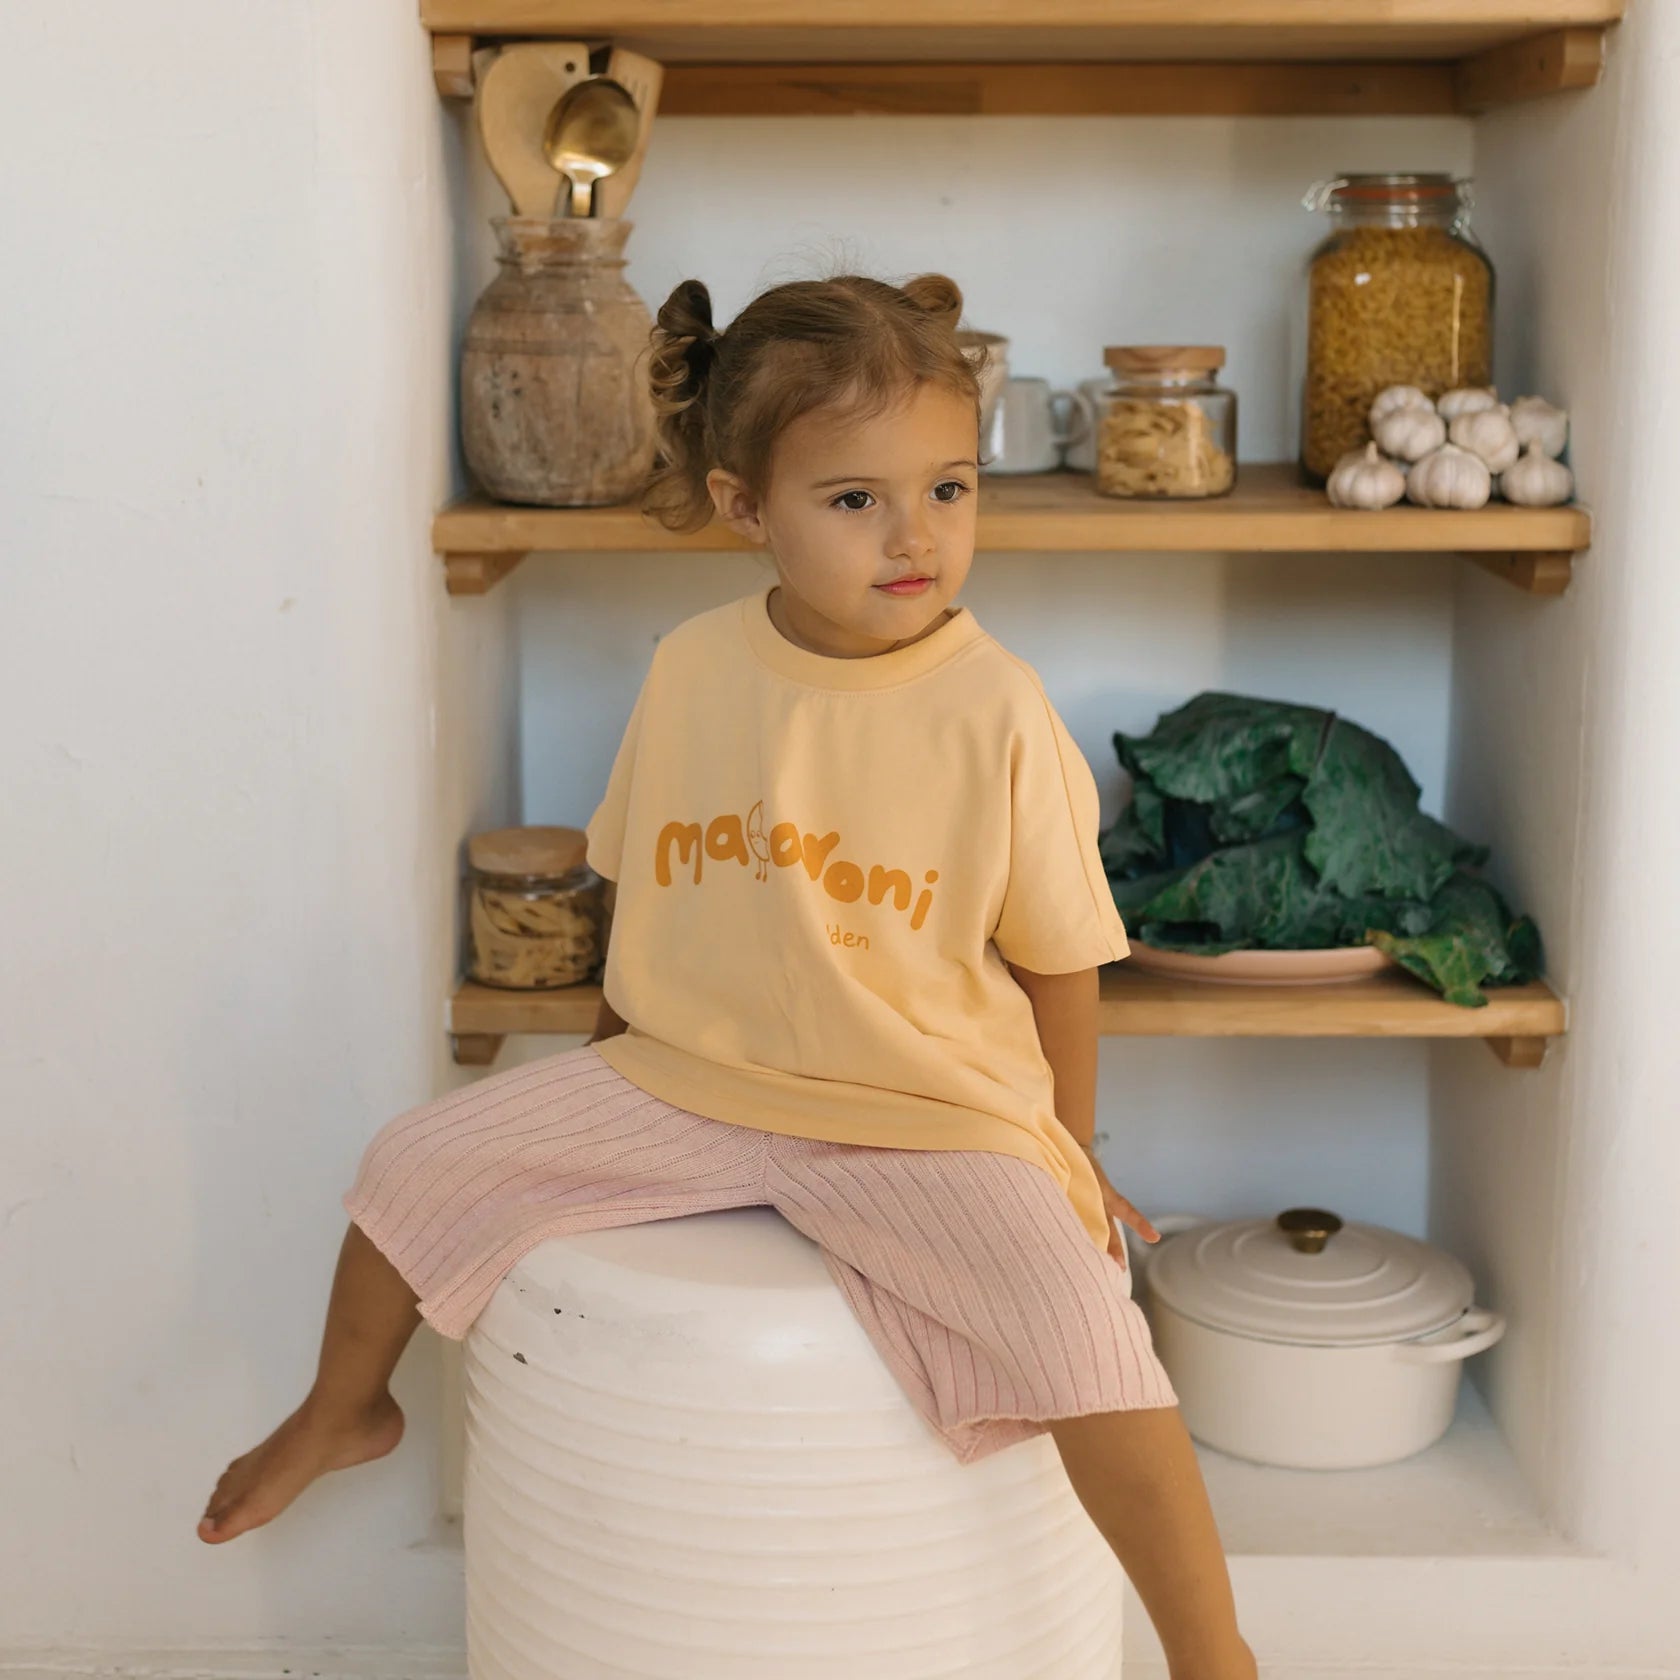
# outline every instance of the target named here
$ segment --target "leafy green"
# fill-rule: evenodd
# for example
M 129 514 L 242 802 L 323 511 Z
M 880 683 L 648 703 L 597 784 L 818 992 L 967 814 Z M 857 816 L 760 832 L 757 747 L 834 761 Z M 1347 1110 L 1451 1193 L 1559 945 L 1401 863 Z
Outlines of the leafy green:
M 1540 954 L 1538 930 L 1529 918 L 1514 918 L 1498 894 L 1485 882 L 1461 872 L 1453 877 L 1434 901 L 1434 916 L 1429 928 L 1411 937 L 1380 931 L 1373 933 L 1372 942 L 1408 970 L 1443 992 L 1448 1001 L 1474 1008 L 1486 1004 L 1480 985 L 1516 982 L 1532 978 L 1538 969 Z
M 1486 853 L 1465 843 L 1418 809 L 1419 789 L 1394 749 L 1371 733 L 1338 719 L 1332 726 L 1303 799 L 1314 823 L 1306 855 L 1328 883 L 1349 896 L 1368 894 L 1429 900 L 1444 886 L 1459 862 L 1481 862 Z
M 1515 918 L 1491 886 L 1470 873 L 1487 855 L 1418 809 L 1419 788 L 1389 744 L 1333 713 L 1209 691 L 1159 719 L 1149 736 L 1115 735 L 1114 747 L 1133 780 L 1133 800 L 1099 842 L 1117 906 L 1142 943 L 1208 954 L 1243 948 L 1298 949 L 1373 943 L 1456 1004 L 1484 1004 L 1481 986 L 1533 979 L 1542 962 L 1538 931 L 1527 918 Z

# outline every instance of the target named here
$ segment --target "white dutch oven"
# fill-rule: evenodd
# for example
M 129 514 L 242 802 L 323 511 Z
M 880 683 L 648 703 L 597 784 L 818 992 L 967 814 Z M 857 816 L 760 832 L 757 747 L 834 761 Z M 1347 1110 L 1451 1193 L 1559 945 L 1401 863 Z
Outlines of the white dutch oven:
M 1221 1451 L 1268 1465 L 1314 1469 L 1369 1467 L 1405 1458 L 1437 1441 L 1451 1423 L 1463 1361 L 1499 1340 L 1506 1326 L 1501 1315 L 1472 1306 L 1473 1283 L 1462 1263 L 1437 1249 L 1382 1227 L 1349 1223 L 1321 1210 L 1294 1208 L 1273 1219 L 1219 1224 L 1181 1215 L 1155 1222 L 1164 1238 L 1152 1251 L 1137 1246 L 1156 1347 L 1178 1394 L 1184 1421 L 1193 1437 Z

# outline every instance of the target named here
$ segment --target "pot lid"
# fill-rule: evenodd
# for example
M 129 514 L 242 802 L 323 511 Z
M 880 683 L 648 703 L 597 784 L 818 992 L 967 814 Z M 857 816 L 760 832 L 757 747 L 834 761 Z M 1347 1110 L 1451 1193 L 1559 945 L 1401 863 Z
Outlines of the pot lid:
M 1196 1226 L 1162 1241 L 1146 1264 L 1149 1290 L 1183 1316 L 1208 1327 L 1259 1340 L 1303 1345 L 1360 1346 L 1415 1339 L 1450 1325 L 1471 1305 L 1474 1290 L 1468 1270 L 1451 1255 L 1381 1226 L 1347 1223 L 1320 1209 L 1291 1209 L 1273 1219 Z

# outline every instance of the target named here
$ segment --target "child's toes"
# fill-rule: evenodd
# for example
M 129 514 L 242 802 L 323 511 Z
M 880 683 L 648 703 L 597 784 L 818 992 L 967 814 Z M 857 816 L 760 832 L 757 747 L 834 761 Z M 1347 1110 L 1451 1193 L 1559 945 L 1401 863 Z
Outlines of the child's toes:
M 237 1474 L 241 1461 L 235 1461 L 220 1477 L 211 1495 L 197 1528 L 200 1538 L 212 1541 L 231 1537 L 223 1531 L 229 1510 L 239 1503 L 242 1490 Z
M 245 1492 L 229 1498 L 209 1512 L 201 1522 L 198 1531 L 201 1538 L 211 1543 L 219 1543 L 236 1537 L 268 1519 L 268 1515 L 256 1510 L 256 1501 Z

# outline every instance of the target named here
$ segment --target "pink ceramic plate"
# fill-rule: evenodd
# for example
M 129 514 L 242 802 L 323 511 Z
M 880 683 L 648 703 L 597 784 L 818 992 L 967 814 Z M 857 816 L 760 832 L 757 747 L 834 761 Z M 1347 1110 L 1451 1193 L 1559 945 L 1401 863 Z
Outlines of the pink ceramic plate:
M 1286 986 L 1351 981 L 1382 972 L 1394 965 L 1374 946 L 1296 950 L 1242 950 L 1215 956 L 1200 955 L 1159 949 L 1133 942 L 1126 966 L 1175 978 L 1197 981 Z

